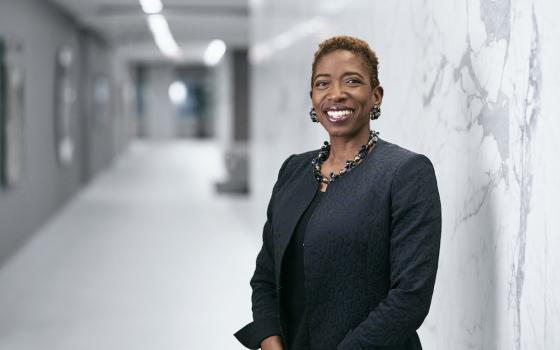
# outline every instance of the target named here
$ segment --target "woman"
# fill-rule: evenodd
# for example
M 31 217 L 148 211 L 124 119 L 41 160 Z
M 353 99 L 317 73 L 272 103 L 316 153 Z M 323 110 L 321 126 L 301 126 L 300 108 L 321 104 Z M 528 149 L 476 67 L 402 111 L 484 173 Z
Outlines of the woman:
M 269 203 L 263 234 L 263 246 L 257 257 L 255 271 L 251 280 L 253 321 L 234 335 L 247 348 L 269 350 L 327 350 L 390 349 L 409 350 L 422 348 L 416 331 L 428 313 L 437 270 L 441 227 L 441 209 L 434 169 L 428 158 L 380 139 L 370 128 L 370 121 L 379 118 L 383 92 L 378 80 L 378 59 L 365 41 L 341 35 L 320 43 L 313 62 L 310 94 L 312 102 L 311 119 L 324 127 L 331 139 L 321 149 L 289 157 L 282 166 Z

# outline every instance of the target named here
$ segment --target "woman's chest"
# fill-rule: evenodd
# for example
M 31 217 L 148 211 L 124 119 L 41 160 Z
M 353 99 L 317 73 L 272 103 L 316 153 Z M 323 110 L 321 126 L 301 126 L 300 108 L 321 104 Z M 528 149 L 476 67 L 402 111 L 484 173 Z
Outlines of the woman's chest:
M 390 229 L 390 196 L 386 186 L 365 179 L 359 183 L 343 182 L 330 184 L 328 190 L 322 195 L 319 203 L 314 207 L 312 215 L 308 219 L 304 241 L 306 250 L 310 250 L 318 254 L 335 258 L 350 254 L 359 255 L 367 254 L 372 248 L 385 249 Z M 318 187 L 318 183 L 310 183 L 306 186 L 297 185 L 284 187 L 277 195 L 273 203 L 272 216 L 272 226 L 276 261 L 281 261 L 284 251 L 292 237 L 297 224 L 312 202 Z

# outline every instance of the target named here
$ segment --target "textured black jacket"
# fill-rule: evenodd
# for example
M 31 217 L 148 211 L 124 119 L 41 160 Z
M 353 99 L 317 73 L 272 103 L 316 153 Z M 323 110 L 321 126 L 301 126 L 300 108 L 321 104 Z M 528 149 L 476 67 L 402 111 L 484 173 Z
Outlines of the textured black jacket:
M 422 348 L 416 331 L 428 314 L 437 271 L 441 231 L 441 207 L 434 169 L 428 158 L 380 139 L 375 148 L 360 165 L 328 186 L 327 192 L 310 219 L 304 242 L 304 267 L 311 350 L 416 350 Z M 282 335 L 283 319 L 279 300 L 282 292 L 280 277 L 283 256 L 297 222 L 318 189 L 318 184 L 312 175 L 311 161 L 318 151 L 289 156 L 282 166 L 269 203 L 263 234 L 263 246 L 256 259 L 256 269 L 251 280 L 253 321 L 235 334 L 238 340 L 248 348 L 257 349 L 264 338 L 271 335 Z

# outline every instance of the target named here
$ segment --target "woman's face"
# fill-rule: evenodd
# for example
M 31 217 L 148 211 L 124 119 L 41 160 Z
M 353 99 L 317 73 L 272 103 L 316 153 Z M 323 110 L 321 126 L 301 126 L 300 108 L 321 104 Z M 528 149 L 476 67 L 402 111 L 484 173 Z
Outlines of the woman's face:
M 380 105 L 384 90 L 379 86 L 373 89 L 370 82 L 369 71 L 365 63 L 358 55 L 346 50 L 337 50 L 323 56 L 317 63 L 315 75 L 313 79 L 311 94 L 312 103 L 319 121 L 327 131 L 331 137 L 353 137 L 363 133 L 364 129 L 369 130 L 369 113 L 374 104 Z

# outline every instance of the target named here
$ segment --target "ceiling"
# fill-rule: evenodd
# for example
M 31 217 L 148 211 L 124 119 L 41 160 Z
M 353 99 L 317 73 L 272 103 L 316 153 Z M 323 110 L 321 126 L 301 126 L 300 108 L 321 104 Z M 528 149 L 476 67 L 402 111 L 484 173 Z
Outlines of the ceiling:
M 229 48 L 240 47 L 247 47 L 249 43 L 249 13 L 247 0 L 162 0 L 164 7 L 162 13 L 166 18 L 173 36 L 185 53 L 184 60 L 190 61 L 200 56 L 208 42 L 214 39 L 222 39 Z M 130 60 L 160 60 L 164 58 L 157 48 L 138 0 L 49 0 L 68 13 L 84 26 L 98 33 Z

